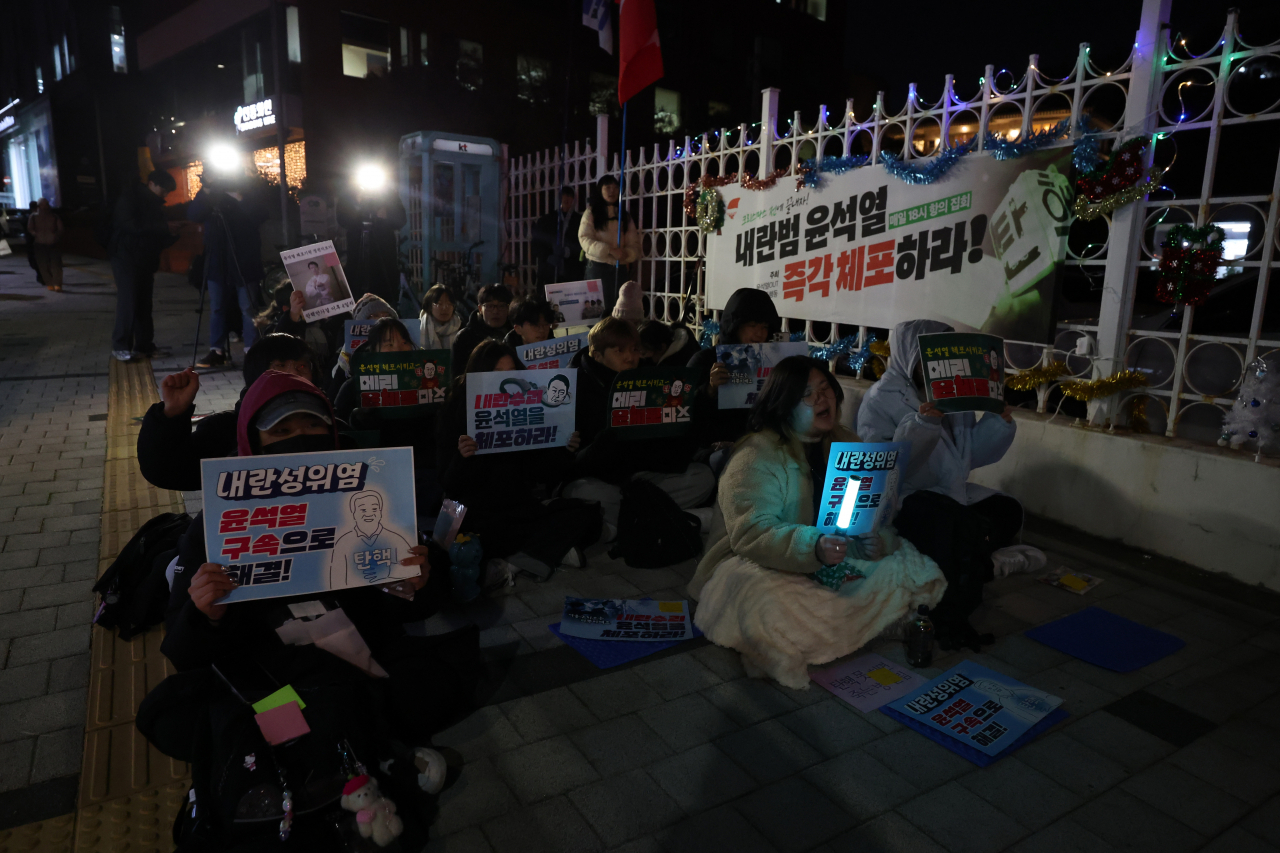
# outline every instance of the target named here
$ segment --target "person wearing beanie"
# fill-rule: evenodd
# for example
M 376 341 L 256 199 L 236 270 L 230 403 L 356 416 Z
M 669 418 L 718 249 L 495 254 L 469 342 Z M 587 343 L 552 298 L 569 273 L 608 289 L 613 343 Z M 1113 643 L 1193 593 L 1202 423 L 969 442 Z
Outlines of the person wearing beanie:
M 620 289 L 617 303 L 613 307 L 612 316 L 618 319 L 626 321 L 634 325 L 644 319 L 644 313 L 641 298 L 642 291 L 638 282 L 632 280 L 623 283 Z
M 399 320 L 398 312 L 380 296 L 372 293 L 366 293 L 356 303 L 352 311 L 352 319 L 356 321 L 374 323 L 387 318 Z M 343 386 L 351 376 L 350 354 L 344 351 L 340 351 L 331 372 L 331 383 L 327 389 L 330 397 L 336 400 Z

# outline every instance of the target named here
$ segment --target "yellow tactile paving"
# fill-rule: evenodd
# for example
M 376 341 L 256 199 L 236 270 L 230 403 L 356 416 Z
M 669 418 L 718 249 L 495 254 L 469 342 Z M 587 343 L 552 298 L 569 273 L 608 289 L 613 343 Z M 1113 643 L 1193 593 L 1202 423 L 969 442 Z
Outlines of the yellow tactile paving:
M 171 825 L 189 789 L 189 766 L 160 754 L 146 742 L 134 725 L 137 708 L 148 691 L 173 670 L 159 650 L 164 631 L 161 626 L 128 641 L 95 626 L 92 630 L 90 683 L 85 745 L 76 813 L 0 832 L 0 853 L 108 853 L 168 853 L 173 850 Z M 159 399 L 149 361 L 122 363 L 111 359 L 109 373 L 107 439 L 100 546 L 99 576 L 143 523 L 160 512 L 184 510 L 181 493 L 153 488 L 142 478 L 135 459 L 140 416 Z

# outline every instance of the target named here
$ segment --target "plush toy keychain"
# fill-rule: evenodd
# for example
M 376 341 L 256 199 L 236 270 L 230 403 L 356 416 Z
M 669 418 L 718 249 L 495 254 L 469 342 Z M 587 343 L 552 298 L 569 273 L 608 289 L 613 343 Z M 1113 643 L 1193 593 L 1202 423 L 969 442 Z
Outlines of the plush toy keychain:
M 358 831 L 362 838 L 371 838 L 378 847 L 385 847 L 399 837 L 403 830 L 403 822 L 396 814 L 395 803 L 380 794 L 376 781 L 370 775 L 359 775 L 352 779 L 344 786 L 340 804 L 343 809 L 355 812 Z

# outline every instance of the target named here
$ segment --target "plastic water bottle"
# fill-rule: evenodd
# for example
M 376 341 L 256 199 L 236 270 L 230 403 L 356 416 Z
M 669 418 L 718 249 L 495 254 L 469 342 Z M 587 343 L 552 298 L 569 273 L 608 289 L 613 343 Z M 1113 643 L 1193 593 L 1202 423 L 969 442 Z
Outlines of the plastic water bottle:
M 908 625 L 904 642 L 907 661 L 912 666 L 918 668 L 926 667 L 931 664 L 934 638 L 935 634 L 934 626 L 929 616 L 929 609 L 927 605 L 919 605 L 916 617 Z

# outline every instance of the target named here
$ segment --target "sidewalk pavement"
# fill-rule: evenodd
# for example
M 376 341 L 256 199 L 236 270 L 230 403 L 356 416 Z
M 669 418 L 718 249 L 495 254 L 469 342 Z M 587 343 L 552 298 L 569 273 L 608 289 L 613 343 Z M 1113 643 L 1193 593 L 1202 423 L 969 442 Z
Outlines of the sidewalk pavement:
M 1049 552 L 1050 566 L 1067 565 L 1106 579 L 1083 598 L 1018 575 L 991 584 L 974 624 L 999 638 L 984 654 L 941 655 L 927 672 L 935 675 L 966 658 L 1063 697 L 1070 718 L 1026 747 L 982 770 L 879 713 L 861 714 L 816 686 L 801 692 L 745 677 L 736 654 L 699 639 L 627 666 L 598 671 L 547 631 L 568 595 L 681 597 L 694 562 L 662 570 L 633 570 L 594 548 L 586 570 L 562 569 L 545 585 L 524 580 L 452 616 L 480 624 L 488 669 L 484 707 L 436 739 L 466 761 L 461 777 L 444 795 L 429 851 L 668 851 L 941 851 L 1280 851 L 1280 606 L 1263 590 L 1217 595 L 1176 582 L 1159 560 L 1144 563 L 1130 551 L 1040 525 L 1027 538 Z M 28 268 L 11 258 L 0 260 L 0 507 L 0 789 L 0 817 L 71 778 L 72 810 L 84 723 L 91 582 L 97 557 L 107 353 L 113 302 L 104 264 L 68 267 L 68 292 L 57 299 L 23 279 Z M 1184 650 L 1133 673 L 1116 674 L 1073 659 L 1021 636 L 1024 629 L 1094 604 L 1185 639 Z M 189 360 L 196 294 L 174 275 L 157 287 L 158 340 L 185 350 L 153 364 L 158 379 Z M 233 406 L 241 384 L 237 370 L 204 375 L 198 412 Z M 901 645 L 878 641 L 867 649 L 901 661 Z

